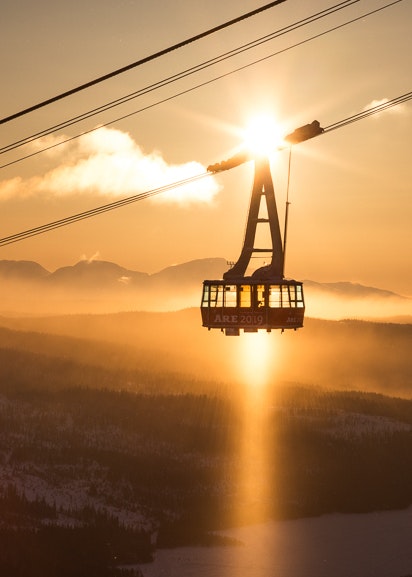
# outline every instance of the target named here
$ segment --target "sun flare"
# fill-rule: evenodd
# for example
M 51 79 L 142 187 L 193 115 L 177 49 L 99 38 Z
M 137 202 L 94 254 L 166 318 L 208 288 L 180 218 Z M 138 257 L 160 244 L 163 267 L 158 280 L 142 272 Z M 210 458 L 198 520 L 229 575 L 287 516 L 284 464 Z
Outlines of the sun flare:
M 243 142 L 244 147 L 252 154 L 262 156 L 271 156 L 283 143 L 283 133 L 281 125 L 277 122 L 273 116 L 266 114 L 261 114 L 249 119 L 245 128 L 242 132 Z

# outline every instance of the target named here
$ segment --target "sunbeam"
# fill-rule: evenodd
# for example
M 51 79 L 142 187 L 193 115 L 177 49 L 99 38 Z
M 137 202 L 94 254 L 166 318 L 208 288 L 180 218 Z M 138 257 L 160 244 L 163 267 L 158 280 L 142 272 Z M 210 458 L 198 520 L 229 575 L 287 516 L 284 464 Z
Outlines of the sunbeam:
M 239 342 L 238 368 L 242 389 L 242 426 L 239 432 L 241 436 L 237 485 L 239 489 L 234 514 L 234 525 L 242 525 L 246 523 L 261 521 L 267 517 L 269 497 L 272 491 L 268 469 L 271 465 L 267 442 L 268 394 L 270 389 L 271 361 L 274 351 L 274 343 L 273 336 L 265 333 L 255 333 L 253 334 L 244 334 Z

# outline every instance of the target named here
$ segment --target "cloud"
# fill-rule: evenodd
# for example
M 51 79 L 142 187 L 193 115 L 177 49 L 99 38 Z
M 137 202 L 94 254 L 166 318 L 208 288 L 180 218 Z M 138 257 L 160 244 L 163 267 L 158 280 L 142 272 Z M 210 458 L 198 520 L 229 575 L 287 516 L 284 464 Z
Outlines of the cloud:
M 176 165 L 168 164 L 159 152 L 145 153 L 129 134 L 116 129 L 103 127 L 65 145 L 57 154 L 58 147 L 54 148 L 51 155 L 59 164 L 41 176 L 26 179 L 16 178 L 0 182 L 0 199 L 6 199 L 15 196 L 40 195 L 51 194 L 57 196 L 77 194 L 91 194 L 109 197 L 123 197 L 148 191 L 204 173 L 205 169 L 200 163 L 192 161 L 184 164 Z M 210 202 L 218 192 L 219 186 L 213 176 L 175 189 L 161 195 L 163 201 L 179 203 Z M 48 137 L 47 146 L 53 145 L 53 141 Z M 38 141 L 33 147 L 39 148 Z
M 0 182 L 0 200 L 7 200 L 14 197 L 18 194 L 22 197 L 25 196 L 24 191 L 23 181 L 20 177 L 16 177 L 5 181 Z
M 131 277 L 127 276 L 121 276 L 118 280 L 119 283 L 127 285 L 130 283 Z
M 89 264 L 96 260 L 99 260 L 101 255 L 99 251 L 96 251 L 91 257 L 87 257 L 84 253 L 80 258 L 80 261 L 84 261 L 88 263 Z
M 60 156 L 65 153 L 71 148 L 73 147 L 73 141 L 64 142 L 68 137 L 64 135 L 48 135 L 37 139 L 30 143 L 31 152 L 38 152 L 42 151 L 45 156 L 55 158 Z

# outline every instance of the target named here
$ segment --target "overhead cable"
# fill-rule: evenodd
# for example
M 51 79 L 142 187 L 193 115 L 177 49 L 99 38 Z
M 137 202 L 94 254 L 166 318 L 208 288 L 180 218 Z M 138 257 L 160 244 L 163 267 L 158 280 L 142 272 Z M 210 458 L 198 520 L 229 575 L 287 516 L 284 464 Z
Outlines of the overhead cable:
M 362 19 L 385 9 L 403 1 L 404 0 L 394 0 L 392 2 L 333 27 L 294 44 L 225 73 L 179 92 L 134 111 L 112 120 L 104 123 L 75 135 L 64 139 L 31 153 L 2 165 L 0 165 L 0 169 L 7 167 L 57 147 L 100 129 L 106 127 L 167 102 L 198 89 L 213 83 L 219 80 L 246 69 L 280 54 L 307 43 Z M 0 154 L 2 153 L 0 148 Z
M 53 230 L 115 209 L 162 193 L 167 191 L 196 181 L 208 176 L 212 176 L 212 173 L 204 172 L 177 182 L 172 183 L 122 199 L 76 214 L 18 233 L 0 239 L 0 247 Z
M 257 39 L 240 46 L 197 65 L 187 69 L 112 101 L 36 133 L 0 148 L 0 154 L 8 152 L 37 139 L 43 137 L 87 119 L 156 90 L 219 63 L 286 34 L 350 6 L 361 0 L 347 0 L 342 2 L 307 17 L 303 19 Z M 398 2 L 403 0 L 395 0 Z
M 286 1 L 287 0 L 275 0 L 261 7 L 240 16 L 199 34 L 178 43 L 116 70 L 57 95 L 6 117 L 0 120 L 1 125 L 43 107 L 93 86 L 148 62 L 152 61 L 173 51 L 210 35 L 214 33 L 271 8 Z
M 184 185 L 213 175 L 213 173 L 208 171 L 188 178 L 183 180 L 141 193 L 107 204 L 52 222 L 11 235 L 0 239 L 0 247 L 42 234 L 58 228 L 66 226 L 74 223 L 127 205 Z M 408 101 L 412 99 L 412 91 L 400 96 L 399 96 L 336 122 L 325 127 L 323 132 L 318 135 L 319 136 L 383 111 L 392 107 Z
M 398 105 L 406 102 L 412 99 L 412 92 L 408 92 L 403 95 L 387 101 L 384 101 L 370 109 L 366 109 L 354 115 L 335 123 L 325 127 L 324 132 L 329 132 L 337 129 L 372 115 L 381 112 Z

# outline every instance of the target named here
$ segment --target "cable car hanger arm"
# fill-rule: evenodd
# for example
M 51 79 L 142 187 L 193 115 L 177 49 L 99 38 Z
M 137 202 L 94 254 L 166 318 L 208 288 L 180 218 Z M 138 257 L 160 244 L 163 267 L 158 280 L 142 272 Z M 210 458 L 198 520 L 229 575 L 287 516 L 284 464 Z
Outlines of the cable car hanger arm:
M 310 123 L 302 126 L 296 129 L 291 133 L 287 135 L 284 139 L 289 145 L 297 144 L 315 137 L 323 133 L 324 129 L 320 125 L 319 120 L 315 120 Z M 217 173 L 232 169 L 255 158 L 252 154 L 246 151 L 243 151 L 224 161 L 207 166 L 207 171 L 211 173 Z M 276 150 L 281 150 L 286 147 L 280 147 Z

